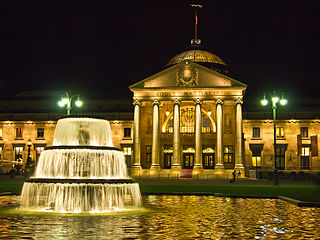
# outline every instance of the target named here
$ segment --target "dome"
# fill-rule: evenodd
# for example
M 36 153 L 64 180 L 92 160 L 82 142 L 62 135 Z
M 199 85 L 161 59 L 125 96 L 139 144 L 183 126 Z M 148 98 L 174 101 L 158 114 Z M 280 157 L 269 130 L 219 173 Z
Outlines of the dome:
M 214 54 L 204 50 L 200 50 L 194 49 L 196 50 L 189 50 L 181 53 L 175 56 L 169 61 L 167 65 L 173 65 L 178 63 L 184 60 L 189 60 L 195 62 L 199 62 L 214 63 L 224 65 L 226 65 L 226 63 L 220 58 Z
M 189 49 L 173 57 L 167 64 L 167 66 L 173 65 L 183 61 L 185 60 L 189 60 L 193 62 L 195 62 L 206 67 L 224 74 L 228 73 L 228 67 L 227 65 L 221 58 L 214 54 L 205 50 L 201 49 L 199 49 L 199 45 L 192 44 L 189 48 Z

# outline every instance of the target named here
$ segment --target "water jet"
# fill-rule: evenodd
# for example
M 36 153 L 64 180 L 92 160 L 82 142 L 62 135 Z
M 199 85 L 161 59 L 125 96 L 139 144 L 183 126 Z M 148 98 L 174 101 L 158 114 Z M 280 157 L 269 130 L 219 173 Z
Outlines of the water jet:
M 121 150 L 113 146 L 110 124 L 107 120 L 83 116 L 71 117 L 69 116 L 58 120 L 54 136 L 53 145 L 45 149 L 41 154 L 33 177 L 31 177 L 24 183 L 21 195 L 21 209 L 26 210 L 38 210 L 59 212 L 66 213 L 80 213 L 84 212 L 93 213 L 99 213 L 123 210 L 141 206 L 141 196 L 138 183 L 129 177 L 127 171 L 124 156 Z

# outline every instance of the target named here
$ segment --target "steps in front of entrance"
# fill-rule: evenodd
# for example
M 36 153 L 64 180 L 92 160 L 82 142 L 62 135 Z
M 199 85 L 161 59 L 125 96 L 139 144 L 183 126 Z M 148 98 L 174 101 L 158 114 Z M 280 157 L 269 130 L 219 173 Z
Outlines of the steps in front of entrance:
M 202 169 L 201 171 L 197 171 L 193 170 L 189 177 L 184 177 L 183 173 L 183 170 L 177 171 L 176 171 L 169 169 L 162 169 L 158 171 L 153 171 L 149 169 L 142 169 L 135 173 L 130 177 L 136 178 L 140 178 L 161 179 L 190 179 L 217 180 L 229 180 L 233 179 L 233 174 L 232 176 L 233 169 L 229 169 L 225 170 L 226 169 L 210 170 Z M 240 178 L 245 179 L 244 174 L 243 172 L 241 175 L 236 174 L 236 178 L 238 179 Z

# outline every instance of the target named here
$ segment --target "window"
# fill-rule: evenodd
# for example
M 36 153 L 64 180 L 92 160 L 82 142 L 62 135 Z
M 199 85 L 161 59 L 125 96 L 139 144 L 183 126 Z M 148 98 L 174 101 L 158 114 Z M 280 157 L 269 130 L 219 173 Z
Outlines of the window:
M 194 112 L 194 108 L 183 108 L 185 109 L 181 109 L 180 122 L 180 128 L 181 133 L 193 133 L 194 131 L 194 119 L 195 115 Z
M 186 108 L 182 108 L 180 111 L 180 133 L 194 133 L 195 123 L 195 116 L 194 107 L 190 107 Z M 209 118 L 206 114 L 202 113 L 201 122 L 202 120 L 202 130 L 201 128 L 202 133 L 212 133 L 213 131 L 213 127 Z M 167 132 L 172 133 L 173 133 L 173 115 L 168 122 L 167 129 L 168 127 Z
M 0 140 L 2 137 L 2 128 L 0 128 Z
M 23 138 L 23 129 L 19 127 L 20 128 L 16 128 L 16 138 Z
M 233 161 L 233 146 L 231 145 L 225 145 L 224 148 L 224 162 L 227 163 L 232 163 Z
M 44 138 L 44 128 L 37 128 L 37 138 Z
M 22 157 L 23 147 L 15 147 L 14 149 L 15 157 L 15 161 L 17 161 L 21 163 L 22 163 Z
M 277 143 L 276 154 L 276 168 L 280 170 L 285 170 L 285 152 L 287 147 L 285 146 L 287 145 L 278 145 Z
M 310 151 L 310 147 L 306 147 L 304 146 L 302 147 L 301 160 L 301 169 L 309 169 L 309 161 Z
M 147 163 L 151 163 L 152 159 L 152 149 L 151 145 L 147 145 L 146 148 L 146 161 Z
M 256 168 L 258 168 L 262 166 L 261 155 L 261 148 L 259 147 L 252 147 L 252 166 Z
M 253 138 L 260 138 L 260 127 L 253 127 L 253 136 L 252 134 Z
M 304 138 L 308 138 L 308 127 L 301 127 L 300 129 L 301 137 Z
M 308 147 L 302 147 L 302 152 L 301 156 L 309 156 L 310 154 L 310 148 Z
M 124 128 L 124 138 L 131 138 L 131 128 Z
M 279 138 L 284 138 L 284 127 L 277 127 L 276 130 L 276 137 Z
M 127 167 L 128 168 L 132 167 L 131 166 L 131 162 L 132 148 L 130 147 L 123 147 L 123 150 L 124 154 Z

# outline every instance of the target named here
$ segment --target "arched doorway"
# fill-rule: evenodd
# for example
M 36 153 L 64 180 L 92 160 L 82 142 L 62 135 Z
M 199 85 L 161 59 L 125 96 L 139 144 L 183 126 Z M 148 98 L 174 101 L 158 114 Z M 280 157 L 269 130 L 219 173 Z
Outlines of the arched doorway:
M 202 154 L 203 168 L 206 169 L 214 169 L 215 163 L 215 152 L 213 148 L 209 147 L 208 147 L 204 149 L 203 150 Z
M 165 145 L 164 148 L 164 159 L 163 168 L 166 169 L 170 169 L 172 164 L 173 151 L 173 147 L 170 145 Z
M 193 169 L 195 158 L 194 158 L 195 153 L 195 149 L 193 147 L 189 147 L 183 150 L 183 168 L 186 169 Z

